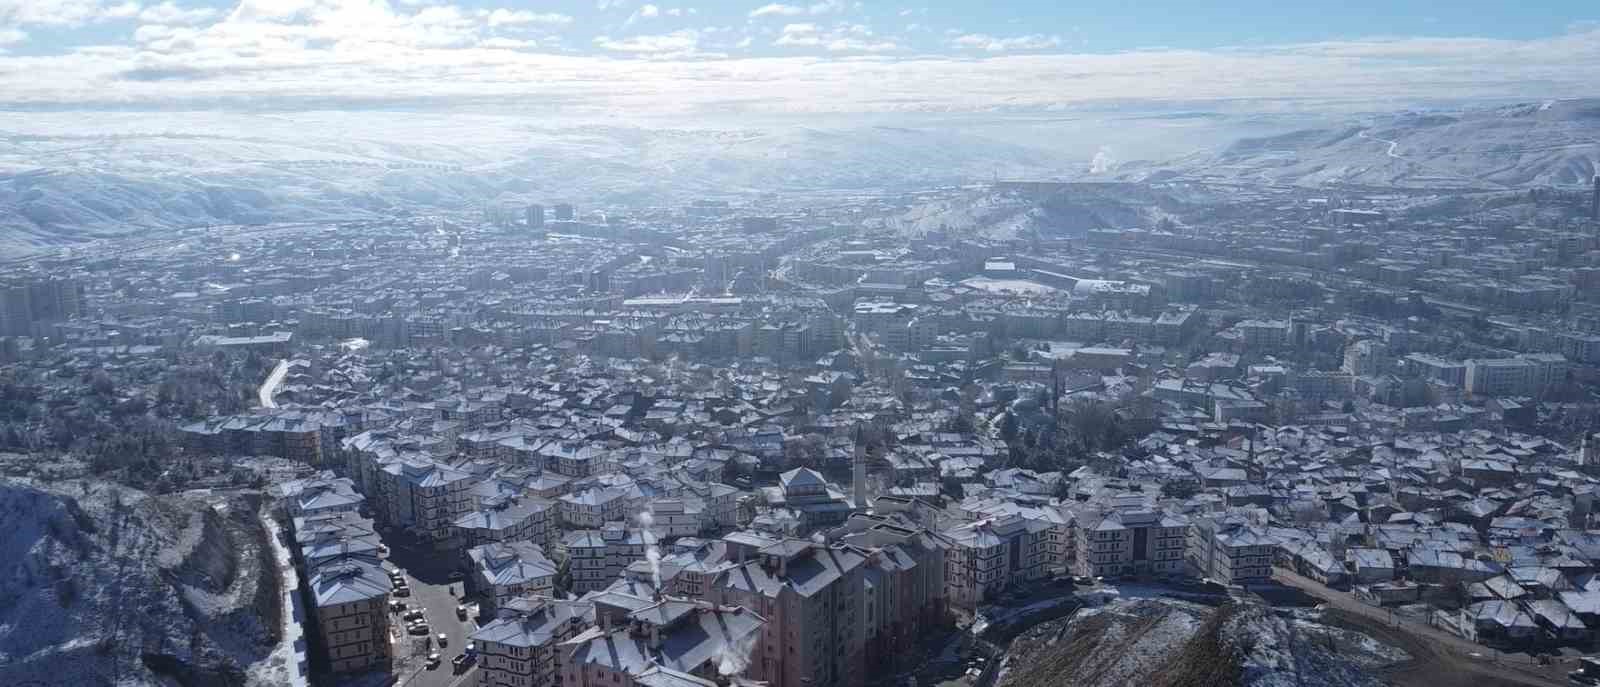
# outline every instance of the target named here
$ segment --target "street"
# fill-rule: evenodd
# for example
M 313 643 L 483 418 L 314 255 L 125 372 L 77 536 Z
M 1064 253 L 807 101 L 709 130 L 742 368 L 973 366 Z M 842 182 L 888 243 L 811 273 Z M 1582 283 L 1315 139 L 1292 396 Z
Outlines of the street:
M 476 674 L 475 663 L 462 673 L 454 672 L 451 659 L 465 650 L 468 634 L 475 629 L 470 617 L 467 621 L 458 620 L 455 607 L 461 603 L 462 581 L 450 582 L 447 577 L 453 560 L 445 554 L 411 542 L 400 536 L 384 536 L 391 549 L 389 564 L 406 571 L 406 578 L 412 590 L 411 596 L 394 598 L 407 604 L 407 611 L 421 608 L 425 613 L 432 638 L 443 632 L 448 639 L 442 649 L 434 641 L 430 650 L 412 649 L 424 636 L 405 634 L 404 621 L 397 615 L 392 618 L 400 641 L 395 648 L 395 673 L 398 679 L 396 684 L 405 687 L 449 687 L 473 684 Z M 428 651 L 438 651 L 442 663 L 431 670 L 424 665 Z
M 1542 671 L 1532 665 L 1532 660 L 1522 654 L 1518 660 L 1528 665 L 1516 665 L 1509 654 L 1503 654 L 1430 626 L 1401 619 L 1388 610 L 1363 603 L 1350 594 L 1333 589 L 1283 568 L 1275 568 L 1273 577 L 1276 581 L 1301 590 L 1322 600 L 1348 617 L 1362 621 L 1356 629 L 1375 635 L 1390 634 L 1395 643 L 1412 655 L 1411 665 L 1402 668 L 1410 679 L 1396 682 L 1403 684 L 1453 685 L 1458 684 L 1537 686 L 1546 685 L 1553 687 L 1566 683 L 1559 676 L 1563 670 L 1559 668 Z

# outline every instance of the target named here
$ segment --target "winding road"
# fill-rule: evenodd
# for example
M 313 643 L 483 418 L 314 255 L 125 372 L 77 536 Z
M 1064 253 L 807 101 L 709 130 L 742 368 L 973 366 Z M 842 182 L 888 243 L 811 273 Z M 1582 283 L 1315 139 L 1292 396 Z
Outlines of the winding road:
M 258 389 L 258 400 L 261 407 L 266 408 L 278 408 L 274 397 L 283 381 L 289 368 L 289 362 L 285 359 L 280 359 L 268 377 Z

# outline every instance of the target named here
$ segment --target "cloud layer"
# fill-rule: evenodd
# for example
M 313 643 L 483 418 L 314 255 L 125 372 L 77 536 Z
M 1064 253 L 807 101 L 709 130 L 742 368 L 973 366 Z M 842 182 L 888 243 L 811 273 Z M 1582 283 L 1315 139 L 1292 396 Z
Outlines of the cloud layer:
M 77 107 L 299 106 L 310 103 L 504 104 L 521 108 L 549 107 L 573 113 L 622 111 L 648 113 L 966 112 L 1057 109 L 1099 103 L 1208 100 L 1333 101 L 1394 104 L 1446 99 L 1535 98 L 1597 94 L 1596 67 L 1600 67 L 1600 26 L 1576 25 L 1567 34 L 1531 40 L 1464 38 L 1385 38 L 1207 50 L 1145 50 L 1105 54 L 1074 53 L 1068 40 L 1049 34 L 994 35 L 950 29 L 920 43 L 908 38 L 924 24 L 903 25 L 912 9 L 895 14 L 902 31 L 888 31 L 861 20 L 859 5 L 836 1 L 753 5 L 739 26 L 694 25 L 698 11 L 687 6 L 606 3 L 617 19 L 607 27 L 581 27 L 567 14 L 507 8 L 469 8 L 427 0 L 243 0 L 226 12 L 174 2 L 146 3 L 102 0 L 0 0 L 0 106 Z M 49 52 L 23 50 L 36 30 L 112 23 L 130 24 L 126 37 Z

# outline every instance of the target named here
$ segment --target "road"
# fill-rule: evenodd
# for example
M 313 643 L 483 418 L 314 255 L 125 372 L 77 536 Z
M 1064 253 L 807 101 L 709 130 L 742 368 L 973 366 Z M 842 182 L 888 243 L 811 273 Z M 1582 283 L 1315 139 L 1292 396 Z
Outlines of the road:
M 264 513 L 260 517 L 269 544 L 272 548 L 277 569 L 273 574 L 278 576 L 280 584 L 282 622 L 281 639 L 272 652 L 266 674 L 255 676 L 268 682 L 293 687 L 306 687 L 309 683 L 309 667 L 307 657 L 307 642 L 304 637 L 306 617 L 297 573 L 293 565 L 290 552 L 284 541 L 281 529 L 273 518 Z
M 283 381 L 289 368 L 289 362 L 284 359 L 280 359 L 270 374 L 258 389 L 258 401 L 262 408 L 277 408 L 274 397 Z
M 1395 152 L 1398 146 L 1398 142 L 1391 140 L 1377 138 L 1369 135 L 1363 130 L 1357 134 L 1359 138 L 1368 139 L 1377 141 L 1388 144 L 1387 156 L 1392 158 L 1403 159 Z
M 1471 684 L 1482 686 L 1501 685 L 1521 687 L 1557 687 L 1567 684 L 1564 680 L 1539 675 L 1491 660 L 1498 655 L 1495 651 L 1430 626 L 1400 619 L 1388 609 L 1366 605 L 1347 593 L 1341 592 L 1287 570 L 1274 568 L 1274 579 L 1320 599 L 1347 616 L 1355 616 L 1356 624 L 1380 629 L 1380 634 L 1392 634 L 1413 657 L 1412 665 L 1402 667 L 1394 677 L 1406 676 L 1410 679 L 1396 683 L 1436 685 Z
M 428 669 L 422 665 L 427 652 L 412 657 L 414 635 L 402 634 L 395 656 L 398 684 L 407 687 L 450 687 L 472 683 L 476 674 L 476 665 L 459 674 L 454 672 L 450 660 L 463 651 L 467 643 L 467 635 L 475 629 L 472 620 L 460 621 L 454 612 L 460 602 L 461 582 L 449 582 L 447 578 L 447 556 L 437 551 L 405 541 L 403 537 L 384 537 L 391 549 L 390 563 L 406 571 L 406 577 L 412 592 L 409 597 L 395 599 L 407 603 L 408 609 L 423 608 L 433 637 L 445 632 L 447 639 L 445 647 L 431 649 L 440 653 L 442 660 L 440 667 Z M 395 616 L 396 626 L 404 633 L 404 622 Z

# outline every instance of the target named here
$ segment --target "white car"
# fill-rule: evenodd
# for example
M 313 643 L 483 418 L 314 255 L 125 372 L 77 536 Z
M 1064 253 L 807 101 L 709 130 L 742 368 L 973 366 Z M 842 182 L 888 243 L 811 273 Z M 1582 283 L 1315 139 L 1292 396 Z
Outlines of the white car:
M 446 647 L 448 644 L 448 636 L 444 633 L 438 633 L 436 639 L 438 646 L 442 647 Z

